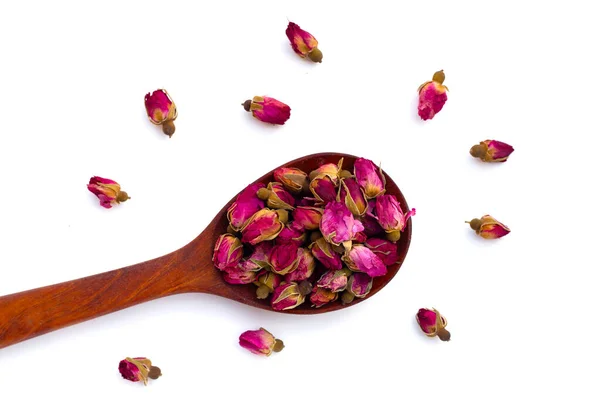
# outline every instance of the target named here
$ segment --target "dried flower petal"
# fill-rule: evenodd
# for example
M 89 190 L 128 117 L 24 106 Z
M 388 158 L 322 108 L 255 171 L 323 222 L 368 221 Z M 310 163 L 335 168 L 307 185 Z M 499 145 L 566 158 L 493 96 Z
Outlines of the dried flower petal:
M 264 208 L 265 204 L 257 195 L 258 190 L 265 187 L 265 185 L 261 183 L 253 183 L 255 184 L 248 185 L 238 196 L 235 202 L 229 207 L 227 215 L 228 219 L 233 230 L 239 231 L 250 217 L 252 217 L 255 213 Z
M 295 194 L 299 194 L 304 191 L 308 190 L 308 186 L 309 182 L 307 176 L 305 172 L 297 168 L 280 167 L 274 171 L 274 176 L 275 180 L 283 184 L 286 189 Z
M 288 283 L 284 283 L 279 286 L 274 290 L 273 295 L 271 301 L 271 305 L 274 310 L 280 311 L 292 309 L 304 303 L 305 299 L 305 295 L 301 294 L 300 289 L 298 284 L 294 282 L 290 282 Z
M 296 24 L 292 22 L 289 22 L 286 32 L 288 38 L 294 51 L 300 56 L 304 58 L 307 57 L 314 62 L 322 63 L 323 54 L 318 48 L 318 41 L 309 33 L 303 30 Z
M 385 193 L 385 189 L 386 181 L 382 171 L 370 160 L 363 158 L 359 158 L 355 161 L 354 168 L 354 173 L 357 182 L 364 191 L 367 198 L 368 199 L 374 198 Z
M 446 320 L 435 308 L 431 309 L 421 308 L 415 316 L 421 330 L 428 336 L 433 337 L 438 336 L 441 341 L 449 341 L 451 335 L 445 328 L 447 324 Z
M 306 206 L 298 206 L 292 213 L 293 221 L 292 225 L 297 228 L 305 230 L 313 230 L 318 229 L 323 213 L 323 209 L 321 208 Z
M 389 266 L 395 264 L 398 260 L 398 253 L 397 255 L 398 248 L 397 244 L 383 239 L 373 237 L 366 240 L 365 245 L 383 261 L 384 265 Z
M 212 261 L 217 269 L 221 270 L 236 266 L 243 256 L 243 246 L 240 240 L 232 234 L 223 234 L 218 239 L 215 245 Z
M 485 162 L 505 162 L 514 150 L 514 148 L 510 145 L 499 141 L 493 140 L 485 140 L 474 146 L 470 149 L 470 153 L 473 157 L 478 158 Z
M 382 260 L 367 247 L 363 245 L 357 244 L 352 246 L 351 250 L 345 254 L 342 258 L 350 270 L 359 272 L 363 272 L 367 274 L 371 277 L 383 276 L 387 273 L 387 269 Z
M 480 236 L 485 239 L 495 239 L 500 238 L 510 233 L 510 229 L 508 227 L 489 215 L 485 215 L 479 219 L 473 219 L 470 221 L 465 221 L 470 224 L 470 227 Z
M 110 179 L 102 178 L 98 176 L 93 176 L 90 180 L 87 186 L 88 190 L 96 195 L 100 201 L 100 205 L 105 208 L 111 208 L 114 203 L 118 204 L 126 201 L 130 198 L 126 192 L 120 190 L 120 185 L 116 182 Z
M 341 182 L 340 191 L 337 200 L 343 202 L 348 208 L 354 216 L 362 216 L 367 210 L 368 203 L 365 195 L 362 189 L 358 184 L 355 178 L 351 177 L 340 180 Z
M 310 300 L 313 306 L 317 308 L 334 301 L 338 299 L 338 293 L 335 293 L 327 289 L 320 287 L 314 287 L 310 297 Z
M 132 358 L 128 357 L 120 361 L 119 366 L 119 371 L 124 379 L 135 382 L 139 381 L 143 381 L 144 385 L 147 385 L 148 378 L 157 379 L 162 375 L 160 368 L 153 366 L 150 360 L 146 358 L 140 357 Z
M 263 241 L 272 240 L 276 238 L 279 233 L 283 230 L 284 225 L 280 220 L 280 216 L 276 211 L 265 208 L 255 213 L 245 224 L 242 228 L 242 242 L 255 245 Z
M 255 96 L 252 100 L 248 100 L 242 104 L 245 110 L 252 113 L 253 116 L 261 121 L 268 123 L 280 125 L 284 125 L 286 121 L 290 118 L 291 108 L 287 105 L 273 98 L 265 96 Z
M 323 237 L 321 237 L 310 245 L 309 247 L 314 257 L 320 262 L 328 269 L 338 270 L 342 269 L 342 262 L 339 254 L 333 251 L 332 245 L 326 241 Z
M 315 259 L 310 250 L 306 248 L 300 248 L 297 255 L 298 257 L 298 264 L 297 268 L 293 271 L 284 276 L 287 282 L 298 281 L 302 281 L 306 280 L 310 278 L 314 272 L 316 264 Z
M 299 248 L 296 244 L 279 244 L 274 246 L 272 252 L 271 251 L 270 263 L 272 267 L 272 271 L 280 275 L 284 275 L 294 271 L 298 267 L 299 257 L 298 258 Z
M 418 113 L 422 120 L 432 119 L 443 107 L 447 99 L 447 87 L 443 85 L 446 76 L 442 70 L 435 73 L 431 81 L 426 82 L 419 87 L 419 97 Z
M 284 347 L 282 340 L 277 339 L 269 332 L 263 328 L 258 329 L 260 330 L 249 330 L 241 334 L 239 338 L 239 345 L 255 354 L 269 356 L 274 352 L 280 352 Z
M 175 133 L 175 127 L 173 122 L 177 117 L 177 109 L 174 103 L 165 89 L 160 89 L 145 95 L 145 106 L 149 120 L 156 125 L 161 125 L 164 133 L 170 137 Z

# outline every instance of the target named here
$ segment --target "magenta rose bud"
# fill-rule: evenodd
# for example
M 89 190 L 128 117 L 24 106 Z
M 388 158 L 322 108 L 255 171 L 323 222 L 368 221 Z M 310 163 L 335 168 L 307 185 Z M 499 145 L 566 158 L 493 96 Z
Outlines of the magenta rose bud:
M 292 224 L 290 224 L 285 226 L 276 239 L 276 244 L 294 244 L 298 247 L 302 245 L 306 239 L 306 232 L 302 229 L 300 229 Z
M 404 231 L 408 219 L 416 213 L 415 208 L 406 213 L 403 212 L 400 205 L 395 196 L 391 195 L 382 195 L 377 198 L 375 206 L 377 218 L 380 225 L 388 234 L 388 239 L 394 242 L 398 241 L 400 237 L 400 233 Z
M 255 213 L 245 224 L 242 229 L 242 242 L 255 245 L 263 241 L 272 240 L 276 238 L 279 233 L 283 230 L 284 225 L 280 220 L 280 214 L 276 211 L 265 208 Z
M 227 215 L 231 228 L 235 231 L 239 231 L 250 217 L 252 217 L 255 213 L 264 208 L 265 204 L 257 195 L 258 190 L 265 187 L 265 185 L 261 183 L 256 183 L 248 186 L 240 193 L 233 204 L 229 207 Z
M 398 253 L 397 255 L 398 248 L 397 244 L 383 239 L 377 238 L 368 238 L 365 243 L 366 247 L 368 248 L 380 258 L 386 266 L 390 266 L 394 264 L 398 261 Z
M 357 244 L 352 247 L 352 249 L 343 256 L 343 259 L 346 264 L 352 271 L 363 272 L 367 274 L 371 277 L 376 277 L 385 275 L 387 272 L 387 268 L 381 259 L 367 247 L 363 245 Z
M 310 250 L 306 248 L 300 248 L 298 251 L 298 264 L 297 268 L 293 271 L 284 276 L 286 282 L 301 281 L 308 280 L 313 274 L 316 266 L 315 259 Z
M 282 275 L 284 275 L 294 271 L 298 266 L 299 259 L 298 255 L 300 251 L 298 245 L 294 244 L 279 244 L 274 246 L 271 253 L 270 262 L 273 272 Z
M 485 140 L 474 146 L 470 148 L 470 153 L 473 157 L 478 158 L 485 162 L 505 162 L 514 150 L 514 148 L 510 145 L 499 141 L 493 140 Z
M 364 230 L 364 228 L 359 220 L 355 220 L 349 209 L 342 202 L 332 202 L 326 205 L 320 224 L 320 230 L 326 240 L 335 245 L 339 245 L 344 242 L 349 241 L 358 233 Z
M 153 366 L 150 360 L 146 358 L 140 357 L 132 358 L 128 357 L 120 361 L 118 369 L 122 377 L 127 380 L 135 382 L 142 381 L 147 386 L 148 378 L 157 379 L 162 375 L 160 368 Z
M 289 106 L 273 98 L 265 96 L 255 96 L 252 100 L 248 100 L 242 104 L 245 110 L 252 113 L 254 117 L 261 121 L 268 123 L 280 125 L 284 125 L 286 121 L 290 118 L 291 110 Z
M 474 219 L 470 221 L 466 221 L 475 232 L 481 237 L 485 239 L 497 239 L 502 237 L 510 233 L 510 229 L 508 227 L 489 215 L 484 215 L 483 217 Z
M 367 210 L 368 205 L 366 197 L 362 189 L 358 184 L 355 178 L 346 178 L 341 180 L 341 184 L 339 194 L 337 199 L 346 205 L 346 206 L 352 213 L 356 217 L 364 215 Z
M 334 270 L 339 270 L 343 267 L 340 255 L 336 253 L 333 249 L 332 245 L 326 241 L 323 237 L 321 237 L 311 244 L 309 247 L 314 257 L 326 267 L 326 268 Z
M 175 133 L 175 127 L 173 122 L 177 117 L 177 108 L 166 90 L 160 89 L 145 95 L 145 106 L 148 117 L 151 122 L 156 125 L 161 125 L 164 133 L 170 137 Z
M 277 339 L 269 332 L 263 328 L 258 329 L 260 330 L 250 330 L 240 334 L 239 341 L 240 346 L 255 354 L 269 356 L 274 352 L 279 352 L 285 347 L 281 340 Z
M 385 187 L 386 181 L 381 168 L 377 167 L 372 161 L 364 158 L 360 158 L 355 161 L 354 168 L 354 175 L 359 186 L 364 190 L 365 196 L 369 199 L 379 196 L 385 193 Z
M 323 56 L 322 52 L 318 48 L 318 41 L 309 33 L 303 30 L 296 24 L 290 21 L 286 30 L 286 34 L 291 44 L 292 49 L 300 56 L 303 58 L 309 58 L 311 61 L 321 63 Z
M 324 305 L 334 301 L 338 299 L 338 293 L 335 293 L 327 289 L 320 287 L 314 287 L 309 299 L 312 304 L 312 306 L 318 308 Z
M 328 271 L 321 276 L 317 282 L 315 286 L 322 288 L 327 289 L 334 293 L 343 291 L 346 289 L 348 282 L 348 276 L 352 273 L 346 269 L 340 270 L 332 270 Z
M 293 196 L 285 190 L 283 184 L 276 182 L 270 182 L 267 188 L 262 188 L 257 191 L 257 194 L 260 199 L 267 201 L 267 206 L 273 209 L 277 209 L 294 210 L 295 200 Z
M 372 287 L 373 279 L 368 275 L 364 273 L 356 272 L 351 275 L 348 281 L 348 289 L 355 297 L 362 298 L 366 297 L 369 293 Z
M 304 303 L 306 295 L 301 293 L 300 286 L 294 282 L 290 282 L 288 283 L 284 283 L 278 286 L 274 291 L 271 300 L 271 305 L 274 310 L 281 311 L 292 309 Z
M 283 184 L 286 189 L 291 192 L 295 194 L 299 194 L 304 191 L 308 190 L 308 181 L 307 174 L 303 171 L 297 168 L 280 167 L 274 171 L 274 176 L 275 180 Z
M 87 186 L 88 190 L 98 197 L 101 206 L 110 210 L 113 204 L 118 204 L 126 201 L 130 198 L 126 192 L 121 190 L 120 184 L 112 180 L 95 176 L 90 179 Z
M 373 199 L 368 202 L 367 212 L 362 216 L 360 220 L 364 227 L 365 228 L 363 232 L 369 237 L 375 236 L 380 234 L 384 232 L 378 221 L 374 214 L 376 201 L 377 200 Z
M 342 167 L 344 159 L 341 157 L 337 164 L 330 163 L 324 164 L 320 166 L 316 169 L 310 172 L 309 177 L 311 181 L 317 177 L 326 176 L 330 178 L 334 186 L 337 187 L 339 183 L 340 175 L 342 171 Z
M 451 335 L 445 328 L 447 324 L 446 320 L 435 308 L 431 309 L 421 308 L 416 315 L 417 322 L 421 330 L 428 336 L 433 337 L 438 336 L 441 341 L 449 341 Z
M 256 280 L 256 271 L 248 270 L 239 265 L 233 267 L 224 269 L 223 272 L 223 278 L 227 283 L 236 285 L 240 285 L 252 283 Z
M 300 206 L 293 210 L 292 214 L 293 222 L 293 226 L 305 230 L 314 230 L 318 229 L 323 213 L 323 209 L 321 208 L 305 206 Z
M 309 189 L 317 200 L 317 203 L 322 204 L 326 204 L 330 202 L 336 201 L 337 195 L 337 189 L 334 183 L 330 177 L 326 175 L 322 174 L 312 179 L 309 185 Z
M 448 88 L 442 84 L 444 83 L 445 77 L 443 70 L 436 72 L 433 76 L 432 81 L 429 81 L 423 84 L 419 87 L 419 96 L 418 113 L 422 120 L 427 120 L 431 119 L 439 112 L 440 112 L 447 100 L 447 94 Z
M 240 240 L 232 234 L 222 234 L 218 239 L 215 245 L 212 261 L 217 269 L 221 270 L 236 266 L 243 256 L 243 246 Z
M 248 271 L 252 271 L 256 272 L 260 270 L 265 268 L 270 269 L 270 257 L 273 245 L 273 243 L 269 241 L 264 241 L 254 246 L 252 254 L 244 261 L 240 264 L 242 269 Z

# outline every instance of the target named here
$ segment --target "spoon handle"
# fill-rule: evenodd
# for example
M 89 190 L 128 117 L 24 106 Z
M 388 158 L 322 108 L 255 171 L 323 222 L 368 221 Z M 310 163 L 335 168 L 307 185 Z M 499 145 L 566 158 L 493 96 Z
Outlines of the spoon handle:
M 204 265 L 198 265 L 193 256 L 195 252 L 185 248 L 158 258 L 127 267 L 79 279 L 0 297 L 0 349 L 30 338 L 151 300 L 173 294 L 189 292 L 212 292 L 218 288 L 208 272 L 214 269 Z

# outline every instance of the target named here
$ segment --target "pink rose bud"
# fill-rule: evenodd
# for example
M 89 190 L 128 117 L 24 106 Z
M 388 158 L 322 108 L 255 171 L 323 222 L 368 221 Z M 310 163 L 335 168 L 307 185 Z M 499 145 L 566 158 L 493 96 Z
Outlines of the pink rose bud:
M 256 281 L 255 279 L 254 284 L 258 286 L 257 291 L 256 289 L 257 298 L 262 299 L 266 299 L 270 293 L 273 293 L 274 289 L 280 285 L 283 279 L 280 275 L 269 271 L 263 270 L 258 274 Z
M 404 231 L 408 219 L 416 213 L 414 208 L 406 213 L 403 212 L 400 205 L 395 196 L 391 195 L 382 195 L 376 199 L 376 203 L 375 207 L 378 221 L 381 226 L 388 234 L 387 238 L 393 242 L 399 241 L 400 233 Z
M 352 249 L 343 256 L 344 261 L 350 270 L 358 272 L 363 272 L 367 274 L 371 277 L 376 277 L 385 275 L 387 272 L 387 268 L 381 259 L 367 247 L 363 245 L 358 244 L 353 245 Z
M 280 311 L 292 309 L 304 303 L 306 294 L 302 294 L 298 283 L 292 282 L 288 283 L 284 283 L 275 288 L 271 301 L 271 305 L 274 310 Z
M 470 153 L 473 157 L 478 158 L 485 162 L 505 162 L 514 150 L 514 148 L 510 145 L 499 141 L 493 140 L 485 140 L 474 146 L 470 148 Z
M 269 332 L 263 328 L 258 329 L 260 330 L 250 330 L 245 332 L 240 335 L 239 340 L 239 345 L 255 354 L 269 356 L 274 352 L 279 352 L 285 347 L 281 340 L 277 339 Z
M 262 269 L 270 269 L 270 257 L 273 245 L 271 241 L 264 241 L 254 246 L 252 254 L 246 259 L 248 260 L 242 262 L 241 268 L 247 271 L 252 271 L 256 272 Z
M 142 381 L 147 386 L 148 378 L 157 379 L 162 375 L 160 368 L 153 366 L 149 359 L 141 357 L 131 358 L 127 357 L 119 362 L 119 371 L 124 379 L 135 382 Z
M 327 289 L 320 287 L 314 287 L 310 297 L 310 300 L 313 306 L 317 308 L 334 301 L 338 299 L 338 293 L 335 293 Z
M 323 236 L 327 241 L 335 245 L 339 245 L 350 240 L 359 232 L 365 230 L 360 221 L 354 219 L 353 215 L 347 207 L 340 202 L 332 202 L 326 205 L 320 224 L 320 229 Z
M 221 270 L 236 266 L 240 261 L 243 255 L 243 246 L 240 240 L 232 234 L 222 234 L 218 239 L 215 245 L 212 261 L 217 269 Z
M 334 186 L 338 187 L 341 171 L 342 173 L 343 158 L 340 158 L 337 164 L 330 163 L 324 164 L 319 167 L 315 170 L 311 171 L 308 178 L 312 181 L 314 179 L 318 176 L 322 176 L 324 175 L 329 177 L 334 185 Z
M 243 268 L 238 264 L 237 266 L 224 269 L 223 272 L 223 278 L 227 283 L 236 285 L 240 285 L 252 283 L 256 280 L 256 272 L 247 270 Z
M 428 336 L 433 337 L 438 336 L 441 341 L 449 341 L 451 335 L 445 328 L 447 324 L 446 319 L 435 309 L 431 309 L 421 308 L 415 316 L 421 330 Z
M 345 204 L 347 208 L 351 211 L 354 216 L 363 216 L 367 210 L 368 204 L 364 193 L 362 189 L 358 184 L 355 178 L 346 178 L 341 180 L 341 184 L 339 194 L 337 200 Z
M 318 48 L 318 41 L 309 33 L 303 30 L 296 24 L 290 21 L 286 30 L 286 34 L 291 44 L 291 46 L 296 53 L 303 58 L 309 58 L 311 61 L 321 63 L 323 56 L 322 52 Z
M 295 200 L 293 196 L 285 190 L 283 185 L 278 182 L 270 182 L 267 188 L 262 188 L 257 191 L 257 196 L 261 199 L 267 201 L 267 207 L 274 209 L 280 209 L 293 210 L 294 208 Z
M 344 304 L 348 304 L 352 302 L 356 298 L 363 298 L 367 296 L 371 290 L 373 282 L 373 278 L 364 273 L 359 272 L 355 272 L 349 277 L 346 291 L 342 294 L 341 299 Z
M 306 206 L 298 206 L 292 213 L 293 221 L 292 225 L 299 229 L 308 230 L 314 230 L 318 229 L 323 214 L 323 210 L 322 208 Z
M 90 180 L 87 186 L 88 190 L 97 196 L 100 201 L 101 206 L 108 209 L 111 208 L 114 203 L 118 204 L 126 201 L 130 198 L 126 192 L 121 190 L 120 184 L 112 180 L 95 176 L 89 179 Z
M 428 120 L 433 118 L 443 107 L 447 99 L 447 94 L 448 88 L 442 84 L 444 83 L 445 77 L 443 70 L 436 72 L 433 76 L 432 81 L 429 81 L 421 85 L 418 90 L 419 96 L 418 113 L 422 120 Z
M 397 244 L 383 239 L 373 237 L 366 240 L 365 245 L 383 261 L 384 265 L 389 266 L 395 264 L 398 260 L 398 256 L 397 251 L 398 249 Z
M 227 215 L 231 228 L 235 231 L 239 231 L 247 221 L 251 217 L 265 206 L 264 202 L 258 198 L 257 193 L 258 190 L 265 187 L 265 185 L 261 183 L 256 183 L 248 186 L 239 194 L 235 202 L 229 207 Z
M 386 180 L 380 168 L 375 165 L 371 160 L 360 158 L 355 161 L 354 168 L 354 172 L 358 185 L 364 190 L 365 196 L 369 199 L 379 196 L 385 193 Z
M 380 234 L 384 232 L 378 221 L 374 214 L 376 200 L 374 199 L 368 202 L 367 212 L 360 219 L 365 229 L 363 232 L 369 237 L 375 236 Z
M 476 231 L 478 235 L 485 239 L 495 239 L 500 238 L 510 233 L 510 229 L 505 225 L 495 219 L 489 215 L 485 215 L 479 219 L 476 218 L 465 222 L 469 223 L 471 228 Z
M 280 245 L 275 245 L 271 253 L 270 262 L 273 272 L 282 275 L 284 275 L 294 271 L 298 267 L 299 257 L 298 259 L 299 247 L 295 244 L 282 244 Z
M 309 247 L 314 257 L 326 267 L 326 268 L 334 270 L 338 270 L 342 269 L 342 262 L 339 254 L 334 251 L 332 245 L 326 241 L 323 237 L 321 237 L 311 244 Z
M 276 240 L 276 244 L 294 244 L 298 247 L 302 245 L 306 239 L 306 233 L 304 230 L 297 228 L 294 224 L 289 224 L 285 226 L 285 227 L 277 237 Z
M 291 110 L 289 106 L 273 98 L 265 96 L 256 96 L 251 100 L 247 100 L 242 104 L 245 110 L 252 113 L 253 116 L 261 121 L 268 123 L 280 125 L 284 125 L 286 121 L 290 118 Z
M 177 109 L 174 103 L 165 89 L 160 89 L 145 95 L 145 106 L 149 120 L 156 125 L 161 125 L 164 133 L 170 137 L 175 133 L 175 127 L 173 122 L 177 117 Z
M 309 185 L 310 190 L 317 200 L 317 203 L 322 204 L 326 204 L 330 202 L 336 201 L 337 195 L 337 190 L 335 185 L 329 176 L 322 174 L 312 179 Z
M 282 167 L 274 170 L 274 176 L 275 180 L 283 184 L 286 189 L 291 192 L 295 194 L 299 194 L 304 191 L 307 191 L 309 182 L 308 181 L 307 174 L 303 171 L 297 168 L 292 168 Z
M 316 266 L 315 259 L 310 250 L 306 248 L 300 248 L 298 251 L 298 264 L 297 268 L 293 271 L 284 276 L 286 282 L 301 281 L 308 280 L 313 274 Z
M 341 270 L 330 270 L 322 275 L 317 282 L 315 286 L 322 288 L 327 289 L 333 292 L 340 292 L 345 290 L 347 286 L 348 282 L 348 276 L 352 274 L 350 270 L 345 268 Z
M 279 233 L 283 230 L 284 224 L 280 220 L 280 214 L 276 211 L 265 208 L 255 213 L 245 224 L 242 229 L 242 242 L 255 245 L 261 242 L 275 239 Z

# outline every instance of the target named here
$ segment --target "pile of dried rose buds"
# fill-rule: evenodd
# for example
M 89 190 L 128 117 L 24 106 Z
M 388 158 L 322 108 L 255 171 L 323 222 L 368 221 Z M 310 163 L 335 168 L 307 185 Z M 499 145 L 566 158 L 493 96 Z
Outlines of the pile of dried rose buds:
M 371 290 L 373 278 L 385 275 L 388 267 L 398 262 L 397 243 L 410 217 L 415 214 L 415 210 L 403 211 L 396 197 L 386 193 L 386 183 L 382 170 L 369 160 L 360 158 L 355 161 L 352 171 L 342 169 L 343 158 L 336 164 L 325 164 L 308 173 L 299 169 L 282 167 L 274 171 L 274 180 L 267 185 L 260 183 L 251 184 L 242 191 L 228 210 L 229 232 L 221 235 L 214 246 L 213 263 L 222 272 L 224 280 L 231 284 L 255 284 L 258 299 L 270 299 L 272 308 L 279 311 L 292 309 L 304 303 L 307 297 L 315 308 L 340 299 L 345 304 L 352 302 L 355 297 L 364 298 Z

